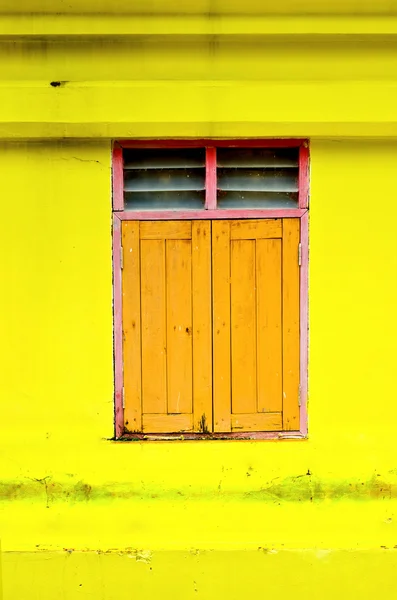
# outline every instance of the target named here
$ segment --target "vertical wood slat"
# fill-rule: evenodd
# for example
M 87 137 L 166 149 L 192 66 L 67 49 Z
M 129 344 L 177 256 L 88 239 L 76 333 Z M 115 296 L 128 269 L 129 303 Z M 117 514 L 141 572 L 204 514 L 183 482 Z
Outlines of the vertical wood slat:
M 141 347 L 141 318 L 140 295 L 140 254 L 139 221 L 131 221 L 122 223 L 123 278 L 122 289 L 123 354 L 124 372 L 124 396 L 125 400 L 124 417 L 124 426 L 126 430 L 134 432 L 142 430 Z
M 258 403 L 257 408 L 258 412 L 281 412 L 282 408 L 282 303 L 281 295 L 282 291 L 281 279 L 282 275 L 281 255 L 282 256 L 281 239 L 263 239 L 256 242 L 257 295 L 257 308 L 258 322 L 257 329 L 258 365 L 257 369 L 258 377 Z
M 283 222 L 283 256 L 282 260 L 283 266 L 283 430 L 299 430 L 299 381 L 300 359 L 299 339 L 300 293 L 299 287 L 300 281 L 298 258 L 298 250 L 300 230 L 300 224 L 299 219 L 293 219 L 285 218 Z
M 256 340 L 256 295 L 255 240 L 247 239 L 236 239 L 231 242 L 231 358 L 232 395 L 231 413 L 256 413 L 257 409 Z
M 212 245 L 213 253 L 212 257 L 213 287 L 213 370 L 214 432 L 231 432 L 231 415 L 230 354 L 230 222 L 221 220 L 212 222 Z
M 165 269 L 165 240 L 141 240 L 141 302 L 142 336 L 142 383 L 143 413 L 159 413 L 163 414 L 167 412 L 166 340 L 166 292 Z
M 191 279 L 191 250 L 192 244 L 190 240 L 168 239 L 166 243 L 166 282 L 167 358 L 167 414 L 193 413 L 192 404 L 192 302 Z
M 213 417 L 212 400 L 212 328 L 211 309 L 212 295 L 211 272 L 211 221 L 192 221 L 192 275 L 193 329 L 193 394 L 194 430 L 200 432 L 213 431 L 212 421 Z

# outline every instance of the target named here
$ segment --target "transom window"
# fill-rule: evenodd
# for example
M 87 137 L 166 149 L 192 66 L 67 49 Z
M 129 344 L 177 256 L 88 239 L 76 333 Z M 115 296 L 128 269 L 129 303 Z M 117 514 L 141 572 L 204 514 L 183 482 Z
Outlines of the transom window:
M 178 208 L 201 209 L 210 207 L 222 209 L 233 208 L 298 208 L 298 196 L 299 148 L 230 148 L 150 149 L 143 149 L 126 149 L 123 154 L 124 186 L 124 206 L 126 210 L 143 209 L 174 209 Z
M 226 141 L 211 141 L 211 145 L 198 146 L 194 141 L 184 142 L 172 141 L 152 142 L 153 147 L 148 147 L 151 142 L 125 142 L 115 148 L 115 155 L 118 187 L 115 196 L 114 210 L 158 211 L 165 210 L 221 210 L 246 209 L 269 210 L 307 208 L 307 193 L 305 178 L 307 174 L 308 154 L 306 141 L 281 141 L 257 142 L 251 147 L 245 141 L 240 148 Z

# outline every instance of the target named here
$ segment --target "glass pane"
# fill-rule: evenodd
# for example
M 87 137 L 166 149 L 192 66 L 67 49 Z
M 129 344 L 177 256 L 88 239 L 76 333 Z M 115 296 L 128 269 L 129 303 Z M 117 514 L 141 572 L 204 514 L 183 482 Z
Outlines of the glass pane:
M 162 191 L 158 192 L 125 192 L 125 210 L 148 210 L 183 209 L 203 209 L 205 200 L 205 192 L 203 191 L 179 191 L 166 192 Z
M 217 151 L 217 164 L 221 167 L 245 167 L 254 168 L 258 167 L 269 168 L 298 168 L 299 148 L 279 148 L 273 149 L 251 148 L 219 148 Z
M 125 149 L 123 153 L 125 170 L 133 169 L 192 168 L 203 168 L 205 165 L 205 148 L 181 149 L 165 149 Z
M 124 160 L 124 188 L 125 208 L 130 210 L 193 209 L 203 209 L 205 202 L 205 148 L 172 149 L 164 148 L 162 149 L 126 149 L 123 154 Z
M 217 153 L 217 173 L 218 207 L 222 209 L 231 208 L 255 208 L 259 209 L 286 208 L 297 208 L 298 204 L 299 148 L 218 148 Z
M 254 169 L 238 168 L 234 169 L 228 168 L 219 168 L 217 184 L 220 190 L 230 190 L 237 191 L 241 190 L 252 191 L 261 191 L 266 192 L 270 191 L 283 192 L 298 192 L 298 169 Z
M 125 172 L 124 181 L 124 191 L 157 191 L 200 190 L 204 190 L 205 186 L 205 169 L 198 170 L 194 169 L 162 169 L 156 170 L 133 170 Z
M 249 191 L 247 192 L 241 191 L 218 191 L 218 207 L 221 209 L 234 209 L 241 208 L 264 209 L 289 208 L 298 208 L 298 193 L 256 192 Z

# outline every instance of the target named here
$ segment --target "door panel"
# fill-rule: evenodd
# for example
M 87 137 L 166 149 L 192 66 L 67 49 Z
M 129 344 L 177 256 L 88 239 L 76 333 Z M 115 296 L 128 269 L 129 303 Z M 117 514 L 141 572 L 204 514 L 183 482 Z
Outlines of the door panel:
M 259 413 L 268 412 L 282 412 L 282 285 L 281 281 L 282 263 L 282 239 L 261 239 L 256 242 L 257 328 L 257 381 L 258 389 L 257 408 Z
M 232 239 L 231 244 L 231 281 L 230 285 L 231 305 L 231 355 L 232 413 L 257 413 L 257 363 L 256 340 L 257 336 L 256 309 L 257 298 L 256 289 L 255 240 L 249 239 Z
M 212 360 L 211 337 L 211 242 L 210 221 L 143 222 L 131 221 L 122 223 L 123 257 L 123 344 L 125 411 L 125 430 L 157 433 L 203 431 L 212 431 Z
M 192 395 L 192 325 L 193 321 L 192 314 L 192 283 L 191 279 L 192 263 L 191 257 L 192 249 L 191 240 L 179 239 L 167 239 L 165 243 L 166 257 L 165 265 L 166 283 L 166 335 L 165 346 L 166 350 L 167 406 L 165 412 L 179 414 L 193 414 Z
M 299 219 L 279 220 L 221 221 L 213 222 L 213 284 L 214 432 L 299 430 L 298 390 L 299 386 L 299 268 L 298 263 Z
M 143 413 L 167 413 L 167 336 L 166 271 L 165 267 L 166 245 L 165 240 L 141 239 L 140 244 L 140 257 L 141 315 L 142 395 L 144 402 Z

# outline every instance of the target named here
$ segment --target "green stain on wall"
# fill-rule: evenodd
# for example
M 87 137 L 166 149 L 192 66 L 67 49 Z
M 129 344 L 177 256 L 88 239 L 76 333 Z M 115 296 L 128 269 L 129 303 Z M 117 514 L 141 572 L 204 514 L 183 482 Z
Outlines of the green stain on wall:
M 40 500 L 45 498 L 48 504 L 58 502 L 110 502 L 114 500 L 144 499 L 209 499 L 218 497 L 223 499 L 238 500 L 245 502 L 252 500 L 268 503 L 279 502 L 320 502 L 328 500 L 336 501 L 346 499 L 359 501 L 397 499 L 397 478 L 394 472 L 389 472 L 386 477 L 376 473 L 366 480 L 354 479 L 328 479 L 316 477 L 309 470 L 305 473 L 282 478 L 277 478 L 260 488 L 246 491 L 234 490 L 223 490 L 221 484 L 214 488 L 207 487 L 202 489 L 183 488 L 177 489 L 163 487 L 159 484 L 139 484 L 139 482 L 124 483 L 111 482 L 99 485 L 92 484 L 80 480 L 76 482 L 72 481 L 58 481 L 49 476 L 41 478 L 29 478 L 0 482 L 0 502 L 21 500 Z

